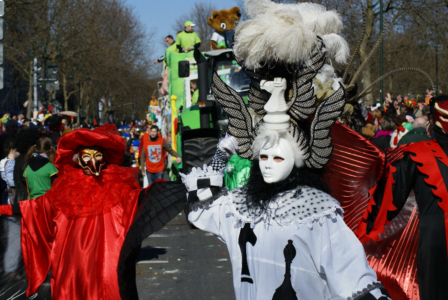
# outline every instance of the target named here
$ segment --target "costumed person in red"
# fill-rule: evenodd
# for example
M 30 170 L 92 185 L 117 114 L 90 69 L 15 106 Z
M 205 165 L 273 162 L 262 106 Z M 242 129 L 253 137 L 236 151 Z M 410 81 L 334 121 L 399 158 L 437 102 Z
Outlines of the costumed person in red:
M 432 106 L 434 110 L 435 139 L 430 141 L 423 141 L 399 147 L 388 155 L 387 172 L 382 184 L 377 187 L 372 200 L 360 223 L 357 234 L 361 241 L 366 242 L 372 240 L 379 241 L 377 250 L 378 256 L 377 261 L 385 266 L 384 271 L 393 272 L 396 282 L 407 283 L 402 286 L 407 288 L 407 297 L 401 299 L 420 299 L 425 300 L 448 299 L 448 251 L 447 247 L 448 235 L 448 192 L 447 188 L 448 176 L 448 96 L 440 96 L 433 99 Z M 411 220 L 404 232 L 403 238 L 394 237 L 388 232 L 399 224 L 394 223 L 396 219 L 401 219 L 399 223 L 403 223 L 403 215 L 410 203 L 414 210 L 412 215 L 407 217 Z M 396 253 L 395 258 L 386 262 L 381 262 L 381 256 L 387 256 L 391 250 L 396 251 L 396 248 L 403 248 L 402 254 Z M 380 244 L 390 236 L 395 242 L 388 248 Z M 408 199 L 413 188 L 417 207 L 411 203 L 413 196 Z
M 26 291 L 28 297 L 36 293 L 50 270 L 52 299 L 138 299 L 135 281 L 135 259 L 138 254 L 142 240 L 154 231 L 159 229 L 184 208 L 185 190 L 180 184 L 157 182 L 147 189 L 141 190 L 136 177 L 138 169 L 120 167 L 126 149 L 125 140 L 119 136 L 115 125 L 101 126 L 93 131 L 85 129 L 76 130 L 63 136 L 59 140 L 55 164 L 58 168 L 59 173 L 50 190 L 42 196 L 16 205 L 8 205 L 0 206 L 0 215 L 21 215 L 21 243 L 27 280 L 29 284 Z M 2 293 L 18 279 L 10 276 L 1 276 L 0 283 Z M 42 299 L 43 295 L 37 295 Z

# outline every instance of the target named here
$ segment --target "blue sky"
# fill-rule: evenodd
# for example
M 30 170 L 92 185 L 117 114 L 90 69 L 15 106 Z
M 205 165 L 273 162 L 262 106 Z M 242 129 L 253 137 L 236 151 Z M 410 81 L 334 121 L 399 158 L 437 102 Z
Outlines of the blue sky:
M 126 0 L 127 4 L 131 5 L 148 32 L 156 28 L 156 34 L 154 40 L 154 53 L 150 58 L 155 59 L 161 56 L 165 50 L 160 41 L 168 34 L 174 35 L 172 27 L 177 19 L 184 14 L 190 12 L 195 2 L 205 2 L 214 4 L 217 9 L 229 9 L 236 5 L 236 0 L 199 0 L 195 1 L 179 0 Z

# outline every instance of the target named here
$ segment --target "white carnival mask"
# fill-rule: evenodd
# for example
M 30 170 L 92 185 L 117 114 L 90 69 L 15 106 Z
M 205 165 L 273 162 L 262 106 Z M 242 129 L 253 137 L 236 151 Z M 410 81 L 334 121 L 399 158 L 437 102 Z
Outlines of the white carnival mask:
M 290 174 L 294 166 L 294 162 L 293 151 L 291 147 L 289 142 L 285 139 L 281 138 L 277 146 L 268 148 L 261 147 L 263 148 L 260 150 L 259 159 L 259 165 L 263 178 L 266 183 L 274 183 L 282 181 L 286 179 Z

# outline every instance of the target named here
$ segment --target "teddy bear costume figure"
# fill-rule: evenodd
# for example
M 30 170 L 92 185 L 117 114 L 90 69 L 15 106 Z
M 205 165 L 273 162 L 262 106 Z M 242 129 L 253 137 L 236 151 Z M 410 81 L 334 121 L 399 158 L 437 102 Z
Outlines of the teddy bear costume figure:
M 341 113 L 345 103 L 345 91 L 343 86 L 316 107 L 316 98 L 311 82 L 328 57 L 343 62 L 348 53 L 345 40 L 339 35 L 342 23 L 338 14 L 319 5 L 307 3 L 280 5 L 267 0 L 245 0 L 246 10 L 253 19 L 240 24 L 236 30 L 234 55 L 253 80 L 249 97 L 250 105 L 262 119 L 258 123 L 253 120 L 242 98 L 215 73 L 212 78 L 212 90 L 217 101 L 229 117 L 228 136 L 236 141 L 238 156 L 254 160 L 246 186 L 229 191 L 223 187 L 222 174 L 211 166 L 193 170 L 189 175 L 181 175 L 188 191 L 188 200 L 192 209 L 188 218 L 196 227 L 211 232 L 227 244 L 232 264 L 236 299 L 316 299 L 385 300 L 390 298 L 367 261 L 362 245 L 344 221 L 340 203 L 330 196 L 328 187 L 317 173 L 328 163 L 332 150 L 330 130 Z M 297 33 L 288 43 L 299 46 L 292 50 L 282 41 L 278 43 L 271 36 L 286 34 L 293 31 Z M 257 30 L 262 24 L 267 30 Z
M 238 23 L 241 17 L 240 9 L 238 7 L 234 7 L 228 10 L 224 9 L 219 11 L 213 10 L 212 15 L 207 21 L 207 24 L 215 30 L 213 34 L 211 39 L 210 44 L 213 50 L 225 49 L 230 48 L 231 45 L 226 45 L 226 40 L 224 35 L 224 31 L 229 31 L 234 30 Z

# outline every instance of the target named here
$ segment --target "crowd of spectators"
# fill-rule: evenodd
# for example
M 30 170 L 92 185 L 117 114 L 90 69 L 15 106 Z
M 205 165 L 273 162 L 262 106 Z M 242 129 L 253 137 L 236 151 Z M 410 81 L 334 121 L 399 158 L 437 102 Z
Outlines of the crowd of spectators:
M 380 104 L 367 108 L 367 113 L 365 113 L 366 125 L 361 128 L 360 133 L 371 141 L 380 148 L 384 150 L 406 144 L 434 138 L 430 102 L 432 96 L 432 92 L 427 91 L 427 96 L 424 102 L 419 102 L 409 97 L 403 97 L 400 95 L 394 97 L 388 92 L 382 107 Z

